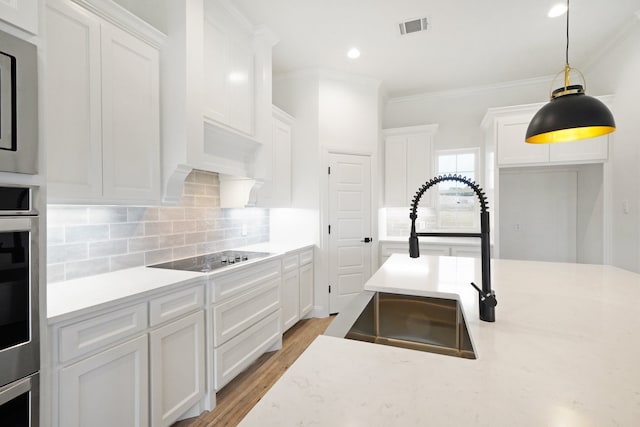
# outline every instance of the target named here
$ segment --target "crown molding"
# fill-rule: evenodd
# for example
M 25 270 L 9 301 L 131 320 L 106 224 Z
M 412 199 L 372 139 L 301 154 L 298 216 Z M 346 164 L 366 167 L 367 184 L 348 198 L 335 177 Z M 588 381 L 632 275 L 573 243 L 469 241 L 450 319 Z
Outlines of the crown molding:
M 161 48 L 167 37 L 166 35 L 148 23 L 116 3 L 111 1 L 97 0 L 72 0 L 77 4 L 109 22 L 153 46 L 157 48 Z
M 544 84 L 549 85 L 555 77 L 552 75 L 540 77 L 496 83 L 487 85 L 472 86 L 468 87 L 442 91 L 424 93 L 398 97 L 393 97 L 389 98 L 388 103 L 412 102 L 429 100 L 436 98 L 454 98 L 498 90 L 532 85 L 535 86 Z
M 434 135 L 437 133 L 439 126 L 438 124 L 430 124 L 426 125 L 421 125 L 402 127 L 388 128 L 382 129 L 382 133 L 386 136 L 404 135 L 408 135 L 420 133 Z

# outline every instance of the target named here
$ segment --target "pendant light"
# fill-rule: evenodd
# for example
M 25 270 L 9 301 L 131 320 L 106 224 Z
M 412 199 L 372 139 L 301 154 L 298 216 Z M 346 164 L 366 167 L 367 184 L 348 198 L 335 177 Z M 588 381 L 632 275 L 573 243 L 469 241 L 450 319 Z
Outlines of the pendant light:
M 550 101 L 537 112 L 529 124 L 526 134 L 525 142 L 535 144 L 545 144 L 574 141 L 608 134 L 615 130 L 615 122 L 612 114 L 605 104 L 598 100 L 585 94 L 586 83 L 583 75 L 576 69 L 570 67 L 568 58 L 569 44 L 569 0 L 567 0 L 565 68 L 558 75 L 564 73 L 564 86 L 552 91 Z M 582 79 L 584 85 L 571 85 L 570 78 L 571 71 L 576 71 Z

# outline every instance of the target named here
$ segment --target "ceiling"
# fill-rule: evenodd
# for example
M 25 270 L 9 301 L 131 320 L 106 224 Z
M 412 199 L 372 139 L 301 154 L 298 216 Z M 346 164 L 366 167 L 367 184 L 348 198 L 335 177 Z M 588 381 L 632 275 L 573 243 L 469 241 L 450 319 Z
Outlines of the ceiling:
M 309 68 L 323 68 L 368 76 L 380 80 L 390 97 L 449 90 L 553 75 L 562 69 L 564 62 L 566 16 L 548 18 L 547 13 L 551 6 L 564 0 L 235 0 L 231 0 L 255 25 L 264 24 L 277 34 L 280 39 L 273 52 L 274 75 Z M 571 4 L 569 57 L 571 65 L 584 71 L 623 30 L 631 25 L 639 25 L 635 12 L 640 10 L 640 0 L 573 0 Z M 429 31 L 400 36 L 397 24 L 408 19 L 428 17 L 431 26 Z M 354 61 L 346 57 L 347 50 L 357 45 L 362 56 Z

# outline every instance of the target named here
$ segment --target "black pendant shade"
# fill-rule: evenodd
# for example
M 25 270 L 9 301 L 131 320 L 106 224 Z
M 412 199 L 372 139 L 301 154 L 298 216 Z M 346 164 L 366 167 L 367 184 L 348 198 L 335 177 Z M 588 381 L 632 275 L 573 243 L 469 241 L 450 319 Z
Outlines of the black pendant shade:
M 612 133 L 615 129 L 615 122 L 612 114 L 605 104 L 595 98 L 586 95 L 583 85 L 571 85 L 570 80 L 572 70 L 578 73 L 582 78 L 582 82 L 586 86 L 584 76 L 576 69 L 571 68 L 569 64 L 569 0 L 567 0 L 566 15 L 566 34 L 565 67 L 558 75 L 564 72 L 564 86 L 553 91 L 550 102 L 541 108 L 535 115 L 531 121 L 526 132 L 525 142 L 535 144 L 545 144 L 566 142 L 592 138 Z
M 572 85 L 574 86 L 563 87 L 554 91 L 551 101 L 540 109 L 535 115 L 528 126 L 525 139 L 527 143 L 540 144 L 546 144 L 573 141 L 604 135 L 615 131 L 615 122 L 612 114 L 608 108 L 598 99 L 585 95 L 581 85 Z

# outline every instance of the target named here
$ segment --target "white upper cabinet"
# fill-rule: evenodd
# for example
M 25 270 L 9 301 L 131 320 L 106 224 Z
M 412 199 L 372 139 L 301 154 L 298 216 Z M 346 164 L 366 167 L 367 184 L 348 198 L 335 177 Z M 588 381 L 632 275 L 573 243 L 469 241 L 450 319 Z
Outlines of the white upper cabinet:
M 160 195 L 160 184 L 159 85 L 159 55 L 157 49 L 120 29 L 109 25 L 102 25 L 102 134 L 103 168 L 103 191 L 105 198 L 113 200 L 158 200 Z
M 230 127 L 247 135 L 254 136 L 254 116 L 255 112 L 254 87 L 255 83 L 254 66 L 254 53 L 251 30 L 242 26 L 227 10 L 213 2 L 208 2 L 205 9 L 204 26 L 204 86 L 205 90 L 204 103 L 204 118 Z
M 524 141 L 527 128 L 532 116 L 531 114 L 519 114 L 512 117 L 500 118 L 497 125 L 497 140 L 498 144 L 497 155 L 499 165 L 514 164 L 522 164 L 526 163 L 530 164 L 545 163 L 549 161 L 549 146 L 544 144 L 529 144 Z
M 384 184 L 385 194 L 385 207 L 408 207 L 418 188 L 433 176 L 433 163 L 432 159 L 433 139 L 438 127 L 437 125 L 428 125 L 399 128 L 385 129 L 385 180 Z M 426 204 L 430 203 L 425 199 Z
M 46 9 L 47 29 L 46 57 L 47 65 L 46 103 L 48 194 L 49 202 L 67 202 L 120 203 L 125 202 L 156 203 L 160 200 L 159 69 L 159 53 L 157 48 L 72 2 L 63 0 L 48 0 Z
M 33 34 L 38 34 L 38 12 L 39 2 L 36 0 L 0 0 L 0 19 Z
M 291 207 L 292 181 L 292 166 L 291 161 L 292 139 L 292 131 L 293 117 L 274 106 L 273 108 L 272 165 L 271 200 L 269 204 L 270 207 Z
M 230 0 L 201 0 L 196 1 L 165 1 L 169 32 L 168 41 L 162 48 L 163 59 L 161 64 L 162 108 L 163 203 L 174 203 L 179 200 L 184 179 L 193 168 L 266 182 L 272 181 L 272 49 L 278 39 L 265 26 L 255 26 L 245 18 Z
M 544 104 L 532 104 L 520 106 L 495 108 L 489 109 L 483 121 L 483 126 L 487 132 L 487 142 L 496 149 L 497 166 L 521 166 L 551 164 L 569 164 L 605 162 L 608 158 L 608 136 L 572 142 L 553 144 L 530 144 L 525 142 L 526 131 L 529 123 L 535 114 Z M 606 103 L 609 98 L 599 98 Z
M 49 0 L 46 7 L 47 35 L 46 109 L 47 163 L 48 194 L 51 199 L 61 198 L 96 199 L 102 195 L 101 111 L 100 20 L 84 9 L 62 1 Z

